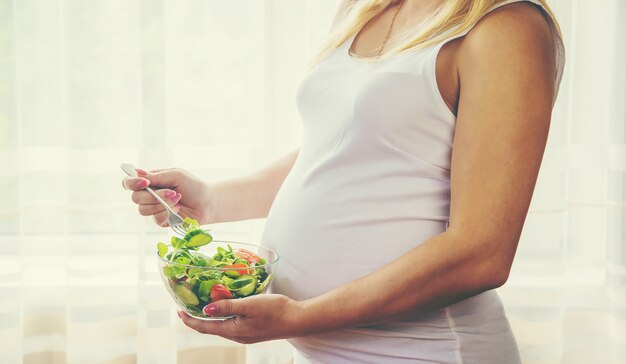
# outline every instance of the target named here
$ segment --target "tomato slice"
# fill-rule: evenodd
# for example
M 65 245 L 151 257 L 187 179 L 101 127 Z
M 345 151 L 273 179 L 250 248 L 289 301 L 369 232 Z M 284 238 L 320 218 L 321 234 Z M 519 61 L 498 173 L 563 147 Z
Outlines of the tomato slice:
M 233 295 L 224 284 L 214 284 L 211 288 L 210 296 L 211 302 L 215 302 L 220 300 L 233 298 Z
M 229 265 L 222 267 L 225 268 L 243 268 L 234 270 L 235 271 L 241 276 L 242 275 L 248 274 L 252 274 L 252 269 L 248 268 L 249 267 L 242 263 L 238 263 L 238 264 Z
M 256 254 L 248 250 L 244 249 L 239 249 L 235 251 L 234 250 L 234 255 L 239 258 L 247 260 L 251 265 L 256 263 L 257 264 L 260 262 L 261 258 Z

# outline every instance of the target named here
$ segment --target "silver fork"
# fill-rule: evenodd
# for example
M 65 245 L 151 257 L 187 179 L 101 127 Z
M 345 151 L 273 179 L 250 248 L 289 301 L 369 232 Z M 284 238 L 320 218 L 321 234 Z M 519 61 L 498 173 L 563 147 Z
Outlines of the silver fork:
M 182 236 L 186 235 L 186 231 L 183 226 L 183 218 L 176 213 L 169 205 L 154 192 L 149 186 L 144 189 L 151 194 L 155 199 L 165 207 L 168 213 L 168 222 L 171 229 L 176 233 Z M 136 168 L 132 164 L 126 163 L 122 163 L 121 168 L 125 173 L 132 177 L 137 177 Z

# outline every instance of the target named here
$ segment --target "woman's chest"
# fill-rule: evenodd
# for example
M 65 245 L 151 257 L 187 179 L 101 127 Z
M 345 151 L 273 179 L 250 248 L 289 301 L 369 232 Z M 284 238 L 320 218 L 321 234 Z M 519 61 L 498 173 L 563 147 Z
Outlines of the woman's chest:
M 436 120 L 450 126 L 454 124 L 454 116 L 450 111 L 438 88 L 435 69 L 436 53 L 434 49 L 429 48 L 405 54 L 380 62 L 361 62 L 342 52 L 342 47 L 322 62 L 305 77 L 298 88 L 297 103 L 306 133 L 311 134 L 335 133 L 339 130 L 370 135 L 382 135 L 404 133 L 432 127 L 431 123 Z

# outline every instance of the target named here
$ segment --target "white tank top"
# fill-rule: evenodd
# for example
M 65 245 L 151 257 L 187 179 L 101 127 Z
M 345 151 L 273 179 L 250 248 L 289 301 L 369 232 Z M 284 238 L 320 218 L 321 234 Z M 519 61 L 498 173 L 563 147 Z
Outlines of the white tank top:
M 410 51 L 376 63 L 360 61 L 348 54 L 353 36 L 314 68 L 301 83 L 297 96 L 297 103 L 303 123 L 303 141 L 298 158 L 277 195 L 266 222 L 262 244 L 277 251 L 282 259 L 271 291 L 301 300 L 320 295 L 379 269 L 425 241 L 446 230 L 450 205 L 450 164 L 456 117 L 448 108 L 438 90 L 435 73 L 436 55 L 447 40 L 427 48 Z M 405 363 L 425 362 L 448 363 L 520 363 L 518 350 L 500 301 L 495 291 L 488 291 L 446 308 L 418 315 L 412 320 L 385 323 L 289 340 L 296 349 L 296 363 Z M 563 45 L 555 33 L 558 62 L 557 85 L 561 77 L 563 61 Z M 521 0 L 510 0 L 498 4 L 494 8 Z

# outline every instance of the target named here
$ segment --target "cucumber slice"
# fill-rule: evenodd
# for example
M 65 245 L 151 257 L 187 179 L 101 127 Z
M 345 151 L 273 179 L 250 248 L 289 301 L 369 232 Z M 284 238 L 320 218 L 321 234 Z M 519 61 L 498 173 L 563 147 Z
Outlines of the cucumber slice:
M 238 271 L 236 270 L 226 270 L 225 272 L 224 270 L 224 275 L 230 277 L 234 278 L 238 278 L 240 275 Z
M 206 245 L 212 241 L 213 237 L 207 232 L 202 229 L 194 229 L 185 234 L 185 238 L 184 238 L 187 242 L 187 247 L 193 248 L 201 246 Z
M 229 283 L 229 288 L 232 290 L 237 290 L 257 279 L 254 276 L 250 275 L 242 275 L 242 276 L 233 281 L 230 285 Z
M 222 278 L 221 278 L 223 282 L 224 282 L 226 286 L 230 286 L 231 283 L 235 280 L 227 276 L 222 276 Z
M 269 283 L 272 278 L 272 274 L 269 274 L 266 279 L 262 282 L 259 285 L 256 289 L 255 292 L 255 294 L 259 294 L 265 291 Z
M 203 246 L 211 242 L 213 237 L 202 230 L 199 230 L 201 231 L 193 235 L 188 239 L 186 239 L 187 241 L 187 246 L 190 247 L 196 247 Z M 196 231 L 198 230 L 193 230 Z
M 231 287 L 238 296 L 244 297 L 248 296 L 254 293 L 256 288 L 257 283 L 257 279 L 253 276 L 249 275 L 243 275 L 238 279 L 234 281 L 231 285 Z
M 194 293 L 192 289 L 189 285 L 184 283 L 180 283 L 174 287 L 174 292 L 179 299 L 186 305 L 190 305 L 194 306 L 199 304 L 200 302 L 198 298 Z
M 189 230 L 183 238 L 185 241 L 189 241 L 189 239 L 193 236 L 197 234 L 205 232 L 201 229 L 197 228 L 198 229 Z

